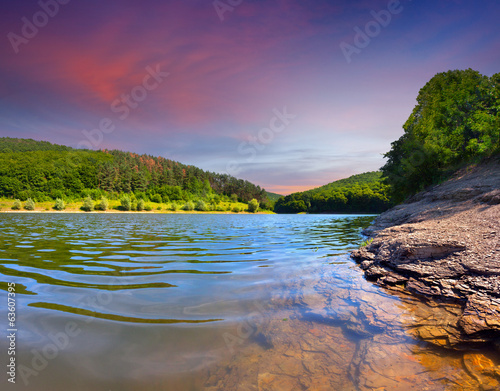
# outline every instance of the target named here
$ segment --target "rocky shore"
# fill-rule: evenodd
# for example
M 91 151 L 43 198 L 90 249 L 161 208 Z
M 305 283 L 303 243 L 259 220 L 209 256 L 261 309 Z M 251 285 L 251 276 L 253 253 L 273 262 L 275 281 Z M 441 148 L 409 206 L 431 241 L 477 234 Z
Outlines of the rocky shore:
M 364 271 L 367 279 L 387 288 L 417 295 L 437 301 L 452 301 L 461 305 L 462 309 L 454 324 L 448 324 L 447 347 L 458 348 L 462 345 L 494 343 L 500 351 L 500 161 L 496 159 L 487 163 L 461 170 L 449 180 L 414 196 L 406 202 L 380 215 L 364 233 L 371 238 L 368 245 L 353 252 L 352 256 Z

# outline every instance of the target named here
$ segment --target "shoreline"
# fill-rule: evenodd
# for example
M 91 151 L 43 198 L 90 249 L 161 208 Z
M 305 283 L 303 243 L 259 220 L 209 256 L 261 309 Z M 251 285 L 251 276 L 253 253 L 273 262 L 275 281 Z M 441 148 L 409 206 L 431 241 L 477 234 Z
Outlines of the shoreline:
M 440 344 L 445 340 L 443 347 L 455 349 L 465 344 L 484 345 L 492 344 L 500 352 L 500 161 L 493 161 L 479 166 L 462 169 L 450 179 L 412 197 L 404 203 L 382 213 L 364 233 L 370 238 L 366 246 L 354 251 L 351 255 L 364 271 L 366 279 L 386 288 L 437 302 L 458 302 L 462 308 L 460 315 L 453 322 L 442 326 Z M 436 344 L 435 334 L 423 339 Z
M 183 210 L 175 211 L 164 210 L 160 211 L 121 211 L 117 210 L 95 211 L 90 211 L 90 212 L 79 210 L 60 210 L 62 211 L 54 210 L 0 210 L 0 213 L 24 213 L 47 214 L 56 214 L 60 213 L 75 214 L 140 214 L 235 214 L 233 215 L 244 214 L 252 215 L 259 214 L 276 214 L 273 212 L 257 212 L 253 213 L 245 211 L 237 212 L 239 213 L 228 211 L 181 211 Z

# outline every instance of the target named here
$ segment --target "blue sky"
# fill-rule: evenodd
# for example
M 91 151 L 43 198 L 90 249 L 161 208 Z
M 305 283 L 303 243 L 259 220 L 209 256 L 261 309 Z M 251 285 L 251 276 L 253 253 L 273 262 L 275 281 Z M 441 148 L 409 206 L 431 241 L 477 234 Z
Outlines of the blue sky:
M 230 173 L 282 194 L 319 186 L 350 175 L 380 168 L 384 164 L 383 154 L 402 133 L 402 126 L 414 107 L 418 91 L 434 74 L 452 69 L 472 68 L 488 76 L 500 71 L 500 5 L 495 1 L 309 1 L 225 1 L 110 1 L 42 0 L 43 7 L 36 1 L 10 2 L 1 6 L 0 77 L 0 136 L 33 138 L 76 147 L 119 149 L 162 156 L 211 171 Z M 103 120 L 107 128 L 98 129 Z

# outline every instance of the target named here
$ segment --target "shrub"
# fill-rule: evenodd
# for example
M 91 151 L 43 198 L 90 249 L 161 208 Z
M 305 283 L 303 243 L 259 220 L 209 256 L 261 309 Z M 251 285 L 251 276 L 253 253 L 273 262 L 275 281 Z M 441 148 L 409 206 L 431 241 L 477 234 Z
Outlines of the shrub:
M 202 200 L 198 200 L 200 201 L 197 201 L 195 209 L 198 211 L 207 211 L 208 209 L 206 203 Z
M 145 207 L 145 203 L 143 199 L 142 198 L 138 200 L 136 209 L 138 210 L 136 211 L 143 211 Z
M 239 213 L 241 210 L 239 206 L 235 206 L 230 210 L 235 213 Z
M 373 238 L 369 238 L 371 239 L 368 239 L 364 241 L 360 244 L 360 247 L 366 247 L 372 243 L 374 239 Z
M 182 208 L 183 210 L 188 211 L 193 211 L 194 209 L 194 205 L 191 201 L 187 201 L 189 202 L 186 202 Z
M 22 206 L 21 201 L 18 199 L 16 199 L 13 204 L 12 209 L 13 210 L 20 210 Z
M 259 202 L 254 198 L 248 202 L 248 212 L 253 213 L 254 213 L 258 210 L 259 206 Z
M 120 200 L 122 210 L 129 211 L 132 209 L 132 204 L 129 196 L 128 195 L 124 195 Z
M 59 198 L 57 199 L 56 200 L 53 208 L 56 210 L 60 211 L 65 209 L 66 206 L 63 200 Z
M 162 209 L 161 205 L 160 207 L 159 205 L 157 208 L 158 211 L 161 211 Z
M 144 210 L 147 211 L 152 211 L 152 206 L 150 204 L 146 204 L 148 205 L 145 205 Z M 161 210 L 161 207 L 160 208 Z
M 26 210 L 30 210 L 31 211 L 35 209 L 35 202 L 30 198 L 29 197 L 24 206 L 24 207 Z
M 96 209 L 103 211 L 105 211 L 107 210 L 109 206 L 109 202 L 107 198 L 106 197 L 102 197 L 100 202 L 96 207 Z
M 89 196 L 87 196 L 84 200 L 81 209 L 84 211 L 89 212 L 93 210 L 94 210 L 94 203 L 91 197 Z
M 179 205 L 177 203 L 173 202 L 170 207 L 171 210 L 173 211 L 177 211 L 179 209 Z
M 226 208 L 224 206 L 220 205 L 219 205 L 216 207 L 216 211 L 226 211 Z
M 162 203 L 162 198 L 160 194 L 156 194 L 151 197 L 151 201 L 157 203 Z

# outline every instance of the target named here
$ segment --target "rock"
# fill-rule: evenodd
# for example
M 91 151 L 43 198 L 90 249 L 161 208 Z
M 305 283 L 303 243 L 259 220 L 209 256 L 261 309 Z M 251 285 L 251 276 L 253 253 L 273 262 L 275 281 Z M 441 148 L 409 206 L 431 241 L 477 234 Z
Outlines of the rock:
M 465 308 L 459 322 L 460 327 L 464 330 L 466 334 L 471 335 L 483 332 L 500 331 L 500 302 L 484 295 L 475 294 L 469 297 Z
M 452 329 L 420 329 L 419 336 L 424 339 L 446 340 L 445 333 L 450 332 L 450 338 L 443 344 L 448 346 L 471 342 L 500 341 L 500 221 L 500 161 L 493 160 L 487 164 L 462 170 L 449 180 L 414 196 L 406 202 L 380 215 L 364 233 L 372 237 L 372 242 L 367 246 L 353 252 L 352 256 L 364 271 L 366 279 L 392 290 L 405 290 L 414 294 L 438 300 L 451 300 L 464 304 L 464 310 Z

